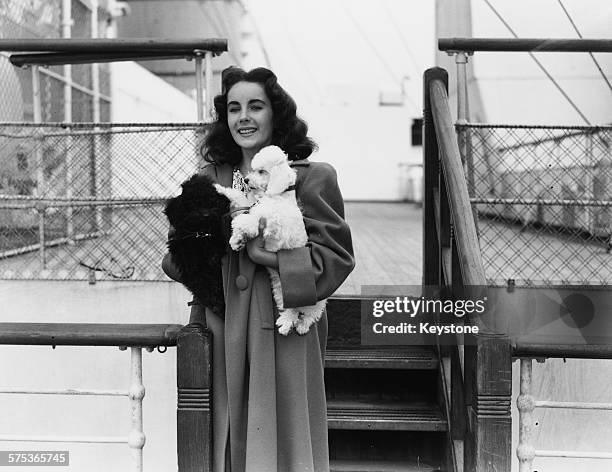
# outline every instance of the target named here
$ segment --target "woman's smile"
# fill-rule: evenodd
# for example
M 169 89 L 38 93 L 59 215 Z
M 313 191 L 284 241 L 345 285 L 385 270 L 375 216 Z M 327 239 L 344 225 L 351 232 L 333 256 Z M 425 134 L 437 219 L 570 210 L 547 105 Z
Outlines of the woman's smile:
M 228 92 L 227 116 L 228 126 L 234 141 L 243 149 L 243 155 L 251 157 L 263 147 L 271 143 L 273 130 L 273 116 L 271 103 L 262 85 L 257 83 L 243 81 L 235 84 Z
M 238 132 L 242 137 L 246 137 L 251 136 L 257 131 L 257 129 L 253 127 L 244 127 L 242 128 L 238 128 Z

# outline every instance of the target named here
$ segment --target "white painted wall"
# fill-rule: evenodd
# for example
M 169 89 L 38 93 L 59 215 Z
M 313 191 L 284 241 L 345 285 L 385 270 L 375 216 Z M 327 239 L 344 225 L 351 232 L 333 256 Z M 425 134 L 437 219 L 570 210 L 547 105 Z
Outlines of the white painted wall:
M 112 121 L 118 123 L 141 122 L 195 122 L 197 118 L 197 110 L 194 100 L 144 68 L 133 62 L 118 62 L 111 64 L 111 95 L 113 99 L 112 114 Z
M 380 107 L 374 98 L 370 102 L 357 105 L 350 103 L 345 105 L 337 104 L 314 108 L 310 110 L 313 119 L 308 120 L 311 125 L 311 135 L 317 140 L 320 150 L 310 159 L 328 162 L 336 168 L 339 184 L 345 200 L 401 200 L 406 198 L 406 188 L 409 178 L 407 165 L 422 163 L 422 146 L 411 146 L 411 137 L 412 115 L 408 113 L 404 107 Z

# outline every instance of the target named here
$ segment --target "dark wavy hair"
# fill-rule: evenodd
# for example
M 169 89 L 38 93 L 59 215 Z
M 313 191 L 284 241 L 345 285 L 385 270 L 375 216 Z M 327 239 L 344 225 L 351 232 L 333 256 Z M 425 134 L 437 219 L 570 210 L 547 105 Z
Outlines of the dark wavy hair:
M 307 136 L 308 126 L 305 121 L 297 116 L 297 107 L 295 102 L 289 94 L 278 84 L 276 75 L 268 69 L 260 67 L 247 72 L 239 67 L 229 67 L 222 72 L 222 93 L 214 98 L 214 107 L 216 114 L 216 120 L 208 132 L 202 147 L 201 152 L 205 160 L 217 164 L 227 163 L 231 165 L 238 165 L 242 158 L 241 148 L 236 144 L 231 135 L 227 120 L 227 96 L 230 89 L 238 82 L 249 82 L 258 83 L 262 85 L 267 96 L 271 103 L 273 115 L 273 132 L 271 144 L 278 146 L 287 154 L 290 160 L 298 160 L 308 158 L 317 147 L 316 143 Z

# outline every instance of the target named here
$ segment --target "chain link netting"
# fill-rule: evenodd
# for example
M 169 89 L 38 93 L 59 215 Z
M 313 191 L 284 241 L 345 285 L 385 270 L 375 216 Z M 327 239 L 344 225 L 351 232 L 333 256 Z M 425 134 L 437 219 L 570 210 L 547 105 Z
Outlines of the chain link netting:
M 470 196 L 478 217 L 478 230 L 485 271 L 490 284 L 499 285 L 513 284 L 520 285 L 612 285 L 612 126 L 590 127 L 467 125 L 457 127 L 458 132 L 467 134 L 466 170 Z
M 167 280 L 160 268 L 160 262 L 165 252 L 168 224 L 162 211 L 166 199 L 180 192 L 180 183 L 196 172 L 201 161 L 200 146 L 206 129 L 196 124 L 102 125 L 76 123 L 68 125 L 28 125 L 8 124 L 0 125 L 0 278 L 11 279 L 104 280 Z

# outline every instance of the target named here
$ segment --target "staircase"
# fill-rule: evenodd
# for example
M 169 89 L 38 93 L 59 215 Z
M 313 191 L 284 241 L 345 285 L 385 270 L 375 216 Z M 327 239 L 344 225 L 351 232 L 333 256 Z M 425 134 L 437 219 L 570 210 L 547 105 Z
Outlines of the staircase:
M 325 366 L 331 472 L 422 472 L 447 470 L 446 462 L 447 426 L 439 383 L 438 358 L 433 348 L 418 346 L 362 346 L 360 340 L 360 298 L 332 298 L 327 305 L 329 329 Z

